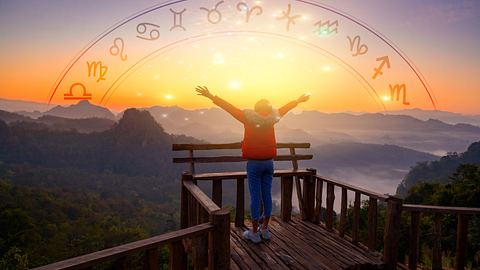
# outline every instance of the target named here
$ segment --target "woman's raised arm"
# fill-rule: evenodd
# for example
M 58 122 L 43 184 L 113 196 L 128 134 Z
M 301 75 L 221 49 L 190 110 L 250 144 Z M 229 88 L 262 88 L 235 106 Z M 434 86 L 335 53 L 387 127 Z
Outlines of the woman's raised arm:
M 234 118 L 243 123 L 245 122 L 245 117 L 244 112 L 228 102 L 217 96 L 212 95 L 207 87 L 203 86 L 198 86 L 196 87 L 197 95 L 198 95 L 206 97 L 213 101 L 214 103 L 223 109 L 234 117 Z

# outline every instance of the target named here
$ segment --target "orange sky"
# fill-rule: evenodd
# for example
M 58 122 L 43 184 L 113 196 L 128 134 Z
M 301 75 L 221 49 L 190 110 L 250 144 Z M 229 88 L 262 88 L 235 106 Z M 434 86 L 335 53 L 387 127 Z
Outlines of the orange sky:
M 72 84 L 82 82 L 92 94 L 92 102 L 118 110 L 132 106 L 175 105 L 192 108 L 212 106 L 209 102 L 194 95 L 194 87 L 198 84 L 209 86 L 214 93 L 226 98 L 241 107 L 250 107 L 258 98 L 269 98 L 276 107 L 306 92 L 312 93 L 312 100 L 301 109 L 316 109 L 329 112 L 346 111 L 381 111 L 384 107 L 389 110 L 418 107 L 428 109 L 434 108 L 420 82 L 402 59 L 380 40 L 357 25 L 332 13 L 309 6 L 293 4 L 292 14 L 301 15 L 290 31 L 285 31 L 286 21 L 278 19 L 290 1 L 248 1 L 251 8 L 257 5 L 263 8 L 263 16 L 251 17 L 249 24 L 244 21 L 243 13 L 226 4 L 222 7 L 223 19 L 219 24 L 208 23 L 205 12 L 197 8 L 203 6 L 211 8 L 215 1 L 189 1 L 171 6 L 178 11 L 187 8 L 184 20 L 187 31 L 167 31 L 171 26 L 171 13 L 167 8 L 147 14 L 121 27 L 94 46 L 68 73 L 52 102 L 56 104 L 68 104 L 77 101 L 66 101 L 62 98 Z M 415 1 L 387 5 L 377 1 L 369 1 L 371 5 L 360 5 L 354 1 L 323 1 L 364 21 L 394 42 L 412 61 L 424 75 L 436 97 L 439 109 L 472 114 L 480 114 L 479 68 L 478 35 L 471 34 L 479 25 L 478 3 L 469 1 L 448 1 L 434 6 L 430 0 L 420 4 Z M 113 5 L 107 1 L 100 3 L 87 1 L 81 6 L 63 1 L 54 1 L 46 3 L 2 1 L 0 5 L 1 38 L 0 65 L 0 98 L 28 100 L 46 102 L 56 80 L 70 60 L 96 36 L 115 23 L 137 11 L 160 2 L 146 1 L 124 1 L 123 5 Z M 138 24 L 143 22 L 155 23 L 160 26 L 160 39 L 147 41 L 137 38 Z M 313 25 L 320 17 L 341 22 L 337 33 L 326 35 L 314 33 Z M 87 61 L 102 61 L 109 69 L 104 82 L 87 76 Z M 408 106 L 397 100 L 391 101 L 389 84 L 406 83 Z M 115 37 L 123 37 L 129 60 L 123 61 L 109 52 Z M 369 47 L 368 53 L 353 57 L 347 37 L 357 36 Z M 389 55 L 392 68 L 376 79 L 372 80 L 373 70 L 379 63 L 376 58 Z M 161 51 L 136 66 L 135 62 L 152 52 L 184 38 L 190 39 Z M 101 99 L 112 85 L 113 95 L 108 99 Z M 128 76 L 120 77 L 129 67 L 136 67 Z M 116 78 L 124 78 L 120 84 L 114 84 Z M 195 38 L 209 33 L 213 36 Z M 232 35 L 220 34 L 229 31 Z

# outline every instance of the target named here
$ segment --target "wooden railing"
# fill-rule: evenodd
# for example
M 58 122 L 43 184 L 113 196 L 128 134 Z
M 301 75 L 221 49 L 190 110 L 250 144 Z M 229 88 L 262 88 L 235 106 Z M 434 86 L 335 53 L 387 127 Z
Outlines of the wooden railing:
M 35 270 L 62 270 L 85 269 L 90 269 L 94 266 L 110 261 L 114 262 L 114 269 L 127 269 L 127 262 L 126 257 L 134 254 L 145 253 L 144 261 L 145 269 L 153 270 L 158 268 L 158 249 L 164 245 L 168 244 L 170 252 L 169 254 L 170 265 L 170 269 L 187 269 L 180 266 L 185 262 L 178 258 L 186 258 L 183 246 L 183 240 L 210 234 L 214 231 L 215 225 L 208 223 L 198 224 L 198 225 L 146 239 L 107 249 L 81 256 L 48 265 L 41 267 L 35 268 Z
M 480 208 L 452 207 L 408 204 L 404 204 L 402 208 L 406 211 L 410 212 L 411 217 L 409 247 L 409 261 L 408 263 L 409 269 L 417 269 L 419 249 L 419 227 L 421 215 L 429 214 L 433 215 L 434 222 L 433 227 L 434 231 L 433 236 L 432 265 L 432 270 L 442 269 L 442 250 L 441 246 L 442 228 L 442 224 L 444 215 L 451 214 L 457 216 L 457 229 L 456 244 L 455 265 L 455 269 L 464 269 L 466 265 L 466 257 L 469 216 L 480 214 Z
M 366 249 L 375 250 L 377 245 L 378 215 L 378 205 L 379 201 L 387 204 L 387 214 L 385 218 L 384 244 L 383 257 L 388 269 L 396 269 L 397 261 L 398 240 L 400 229 L 401 199 L 393 196 L 385 195 L 350 185 L 350 184 L 334 180 L 324 176 L 316 175 L 316 204 L 314 221 L 319 223 L 322 206 L 324 183 L 326 184 L 326 194 L 325 229 L 336 232 L 342 237 L 345 237 L 354 243 L 363 246 L 360 242 L 360 223 L 361 195 L 368 196 L 368 219 L 367 224 L 368 232 Z M 352 231 L 350 237 L 346 237 L 345 233 L 347 224 L 347 213 L 348 191 L 354 192 L 354 203 L 353 208 Z M 335 190 L 336 186 L 341 189 L 341 198 L 340 217 L 338 231 L 334 230 L 334 212 Z
M 182 177 L 181 202 L 181 228 L 184 229 L 194 227 L 205 222 L 208 222 L 215 227 L 208 236 L 201 236 L 186 243 L 186 248 L 187 252 L 191 257 L 194 269 L 204 269 L 208 267 L 208 269 L 230 269 L 230 214 L 228 210 L 223 210 L 204 193 L 197 185 L 191 173 L 184 173 Z M 174 269 L 186 269 L 186 256 L 177 259 L 179 267 Z
M 409 269 L 416 269 L 418 262 L 418 229 L 421 213 L 433 213 L 435 217 L 435 230 L 433 260 L 433 269 L 441 269 L 441 221 L 444 214 L 458 214 L 456 269 L 463 269 L 465 262 L 468 222 L 468 215 L 479 214 L 480 208 L 467 208 L 427 206 L 403 204 L 402 200 L 394 196 L 381 194 L 322 176 L 318 175 L 315 169 L 300 169 L 297 161 L 311 159 L 312 155 L 296 155 L 296 148 L 309 148 L 311 144 L 305 143 L 276 144 L 278 148 L 288 148 L 290 154 L 277 156 L 276 161 L 292 161 L 292 169 L 275 170 L 274 177 L 281 179 L 281 219 L 287 222 L 292 219 L 292 199 L 294 182 L 297 195 L 299 211 L 303 220 L 318 224 L 363 248 L 375 251 L 377 244 L 378 218 L 378 206 L 380 202 L 386 206 L 385 227 L 383 235 L 383 258 L 387 269 L 396 269 L 398 265 L 398 247 L 402 209 L 411 212 L 411 223 Z M 125 269 L 127 255 L 145 253 L 145 269 L 157 269 L 158 261 L 158 248 L 164 245 L 169 245 L 169 259 L 170 269 L 187 269 L 188 257 L 196 269 L 230 269 L 230 213 L 226 210 L 222 210 L 222 180 L 236 180 L 236 202 L 235 227 L 244 226 L 245 183 L 246 171 L 233 172 L 195 173 L 195 163 L 232 162 L 246 161 L 241 156 L 217 156 L 195 157 L 194 150 L 215 150 L 238 149 L 242 146 L 238 143 L 232 144 L 205 144 L 195 145 L 191 144 L 173 145 L 173 151 L 189 151 L 189 157 L 174 158 L 175 163 L 190 163 L 190 172 L 182 173 L 181 190 L 181 230 L 93 253 L 38 268 L 42 270 L 65 269 L 86 269 L 104 262 L 113 261 L 116 269 Z M 362 196 L 368 197 L 368 234 L 365 247 L 360 240 L 360 213 Z M 354 192 L 353 218 L 351 236 L 346 236 L 348 192 Z M 334 228 L 335 217 L 334 212 L 335 188 L 341 189 L 341 203 L 338 230 Z M 203 192 L 197 184 L 200 181 L 212 181 L 211 198 Z M 323 200 L 325 203 L 325 217 L 323 225 L 321 218 Z

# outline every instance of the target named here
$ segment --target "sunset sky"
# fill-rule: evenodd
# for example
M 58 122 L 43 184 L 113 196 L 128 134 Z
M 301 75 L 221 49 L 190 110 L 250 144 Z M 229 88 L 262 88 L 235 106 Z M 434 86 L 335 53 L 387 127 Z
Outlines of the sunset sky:
M 180 106 L 188 108 L 211 107 L 211 103 L 194 94 L 195 85 L 207 85 L 213 93 L 226 98 L 241 107 L 251 107 L 258 98 L 269 98 L 276 107 L 304 93 L 310 93 L 313 99 L 301 109 L 315 109 L 328 112 L 353 111 L 375 111 L 415 108 L 433 109 L 432 103 L 415 74 L 399 56 L 381 40 L 358 25 L 334 13 L 297 1 L 244 1 L 253 12 L 247 23 L 245 15 L 247 6 L 236 7 L 240 1 L 227 0 L 218 6 L 223 18 L 211 17 L 216 23 L 207 22 L 207 12 L 198 7 L 212 8 L 218 1 L 196 0 L 180 2 L 151 12 L 129 22 L 107 35 L 86 52 L 66 75 L 52 99 L 52 104 L 71 104 L 79 101 L 63 99 L 72 85 L 81 82 L 92 96 L 91 102 L 119 111 L 127 107 L 164 106 Z M 336 8 L 362 21 L 393 42 L 422 73 L 436 101 L 437 109 L 470 114 L 480 114 L 480 0 L 413 0 L 391 1 L 324 0 L 316 2 Z M 48 102 L 56 81 L 67 65 L 87 45 L 105 30 L 135 13 L 163 2 L 146 0 L 42 0 L 0 0 L 0 98 Z M 319 20 L 339 21 L 338 33 L 315 32 L 313 24 Z M 406 104 L 391 98 L 390 84 L 404 84 L 407 88 Z M 88 62 L 101 61 L 106 66 L 104 80 L 97 76 L 87 76 Z M 353 57 L 348 38 L 359 35 L 360 44 L 368 44 L 368 52 Z M 392 67 L 373 80 L 374 69 L 381 63 L 375 59 L 385 55 L 389 57 Z M 178 12 L 185 8 L 183 20 L 184 31 L 178 27 L 172 30 L 173 17 L 170 8 Z M 292 5 L 291 15 L 300 15 L 287 31 L 287 21 L 280 18 L 288 3 Z M 122 38 L 124 52 L 111 51 L 113 45 L 121 45 L 116 38 Z M 255 14 L 254 6 L 262 7 L 262 14 Z M 159 30 L 159 38 L 150 30 Z M 75 95 L 81 90 L 77 84 Z

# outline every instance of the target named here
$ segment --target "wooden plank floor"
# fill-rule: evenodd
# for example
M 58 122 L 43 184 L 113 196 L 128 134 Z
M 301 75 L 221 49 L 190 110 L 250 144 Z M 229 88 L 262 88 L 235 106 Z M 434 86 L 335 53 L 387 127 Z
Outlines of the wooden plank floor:
M 297 218 L 293 218 L 291 222 L 284 222 L 279 218 L 273 216 L 270 226 L 271 240 L 262 242 L 261 244 L 254 244 L 243 239 L 242 235 L 245 228 L 237 228 L 232 225 L 231 230 L 231 269 L 238 269 L 355 269 L 383 269 L 383 265 L 380 253 L 368 251 L 355 245 L 333 233 L 331 233 L 319 226 L 308 222 L 304 222 Z

